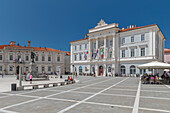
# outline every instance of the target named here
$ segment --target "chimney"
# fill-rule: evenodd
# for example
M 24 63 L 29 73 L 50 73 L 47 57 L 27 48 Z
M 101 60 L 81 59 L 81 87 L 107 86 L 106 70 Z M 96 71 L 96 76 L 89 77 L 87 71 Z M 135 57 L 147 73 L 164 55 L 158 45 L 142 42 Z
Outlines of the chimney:
M 134 26 L 137 27 L 137 25 Z
M 85 36 L 85 39 L 87 39 L 87 33 Z
M 11 41 L 10 44 L 11 45 L 15 45 L 15 41 Z
M 129 26 L 127 26 L 127 29 L 129 29 Z
M 134 25 L 132 25 L 132 28 L 134 28 Z
M 28 47 L 32 46 L 31 45 L 31 41 L 29 39 L 28 41 Z
M 59 50 L 61 51 L 61 47 Z
M 123 26 L 122 30 L 126 29 L 124 28 Z

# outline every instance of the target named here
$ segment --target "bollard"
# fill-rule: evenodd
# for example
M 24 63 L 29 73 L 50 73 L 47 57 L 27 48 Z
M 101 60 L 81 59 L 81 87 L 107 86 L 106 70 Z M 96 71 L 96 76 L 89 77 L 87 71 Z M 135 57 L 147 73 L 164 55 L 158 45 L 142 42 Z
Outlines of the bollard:
M 14 84 L 11 84 L 11 91 L 16 91 L 17 90 L 17 86 L 16 83 L 12 83 Z

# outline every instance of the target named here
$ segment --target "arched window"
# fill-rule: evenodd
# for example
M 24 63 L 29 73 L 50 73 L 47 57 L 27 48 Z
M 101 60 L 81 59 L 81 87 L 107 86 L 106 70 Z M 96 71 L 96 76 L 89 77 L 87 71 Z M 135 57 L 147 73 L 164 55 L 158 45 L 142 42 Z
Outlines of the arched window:
M 108 67 L 108 72 L 111 72 L 111 67 Z
M 131 67 L 130 65 L 130 74 L 135 74 L 136 72 L 136 68 L 133 64 Z
M 125 66 L 121 66 L 121 74 L 125 74 L 126 73 L 126 69 Z
M 112 58 L 112 51 L 110 51 L 109 54 L 109 58 Z

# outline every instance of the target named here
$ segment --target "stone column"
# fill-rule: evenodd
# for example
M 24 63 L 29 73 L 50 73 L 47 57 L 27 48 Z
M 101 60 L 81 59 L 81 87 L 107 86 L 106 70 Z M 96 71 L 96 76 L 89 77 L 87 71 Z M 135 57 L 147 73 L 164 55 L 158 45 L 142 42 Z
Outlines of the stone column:
M 106 42 L 106 37 L 104 37 L 104 59 L 108 58 L 107 57 L 106 46 L 107 43 Z
M 104 64 L 103 67 L 103 76 L 106 76 L 107 70 L 106 64 Z
M 95 73 L 97 77 L 99 74 L 99 68 L 97 64 L 95 66 Z
M 115 45 L 115 37 L 113 36 L 112 44 L 113 42 L 112 46 L 113 44 L 112 51 L 112 58 L 115 58 L 115 48 L 116 50 Z
M 89 38 L 89 45 L 88 56 L 88 60 L 91 60 L 91 42 Z

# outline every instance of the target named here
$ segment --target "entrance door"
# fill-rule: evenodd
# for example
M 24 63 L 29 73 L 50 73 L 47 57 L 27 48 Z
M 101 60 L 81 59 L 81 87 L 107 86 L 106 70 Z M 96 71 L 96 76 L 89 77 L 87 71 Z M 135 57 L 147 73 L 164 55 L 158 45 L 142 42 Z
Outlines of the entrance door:
M 79 75 L 82 75 L 82 66 L 80 66 L 79 69 Z
M 17 66 L 16 69 L 16 73 L 18 76 L 19 72 L 19 66 Z
M 99 76 L 103 75 L 103 66 L 100 66 L 99 69 Z

